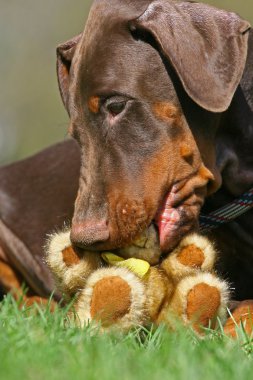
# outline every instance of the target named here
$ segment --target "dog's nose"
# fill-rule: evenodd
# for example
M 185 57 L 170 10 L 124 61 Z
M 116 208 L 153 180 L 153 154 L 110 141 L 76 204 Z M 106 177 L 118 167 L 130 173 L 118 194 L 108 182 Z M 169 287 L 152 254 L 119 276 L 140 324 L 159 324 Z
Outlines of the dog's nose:
M 102 220 L 104 221 L 75 222 L 72 223 L 71 233 L 70 237 L 73 245 L 75 245 L 81 248 L 85 248 L 95 244 L 104 242 L 109 239 L 109 229 L 106 220 Z

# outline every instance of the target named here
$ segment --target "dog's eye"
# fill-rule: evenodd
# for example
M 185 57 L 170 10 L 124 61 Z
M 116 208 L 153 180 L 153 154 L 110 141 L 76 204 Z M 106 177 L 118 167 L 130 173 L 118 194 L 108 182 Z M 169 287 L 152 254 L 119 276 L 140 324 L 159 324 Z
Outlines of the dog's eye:
M 126 106 L 126 101 L 122 101 L 118 102 L 112 102 L 106 105 L 107 110 L 109 111 L 112 116 L 116 116 L 122 113 Z

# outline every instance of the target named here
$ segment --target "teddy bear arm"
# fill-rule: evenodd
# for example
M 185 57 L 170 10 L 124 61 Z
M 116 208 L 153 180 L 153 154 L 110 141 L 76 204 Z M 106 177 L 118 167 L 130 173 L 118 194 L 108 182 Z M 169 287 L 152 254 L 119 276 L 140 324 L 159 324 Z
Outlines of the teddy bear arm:
M 174 280 L 178 282 L 184 277 L 197 274 L 199 272 L 209 272 L 213 270 L 214 265 L 216 257 L 216 253 L 214 248 L 210 241 L 207 238 L 197 234 L 191 234 L 184 238 L 176 249 L 163 260 L 161 266 L 166 273 L 172 276 Z
M 68 231 L 53 235 L 50 240 L 47 249 L 47 254 L 46 261 L 54 276 L 58 289 L 64 294 L 67 299 L 71 299 L 85 284 L 89 275 L 103 265 L 100 254 L 87 251 L 80 252 L 72 247 L 70 239 L 70 232 Z

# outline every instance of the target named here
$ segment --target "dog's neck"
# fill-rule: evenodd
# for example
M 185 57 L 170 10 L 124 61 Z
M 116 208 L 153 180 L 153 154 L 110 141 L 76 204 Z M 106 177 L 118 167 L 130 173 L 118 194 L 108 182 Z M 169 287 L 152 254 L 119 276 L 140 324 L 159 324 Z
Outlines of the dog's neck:
M 241 85 L 237 90 L 229 110 L 223 116 L 220 127 L 218 130 L 216 141 L 217 161 L 217 166 L 222 176 L 222 189 L 232 196 L 239 196 L 244 192 L 253 187 L 253 152 L 252 148 L 253 144 L 253 113 L 247 100 Z

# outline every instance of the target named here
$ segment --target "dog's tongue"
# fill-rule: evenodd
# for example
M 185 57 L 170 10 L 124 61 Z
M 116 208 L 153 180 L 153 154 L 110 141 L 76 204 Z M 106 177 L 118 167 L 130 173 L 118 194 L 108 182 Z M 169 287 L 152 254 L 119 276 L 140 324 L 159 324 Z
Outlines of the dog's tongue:
M 158 212 L 157 216 L 156 217 L 156 223 L 158 227 L 159 230 L 160 246 L 163 251 L 165 251 L 169 241 L 178 225 L 179 219 L 180 221 L 180 216 L 179 211 L 171 206 L 171 195 L 169 195 L 166 199 L 163 206 L 161 208 Z

